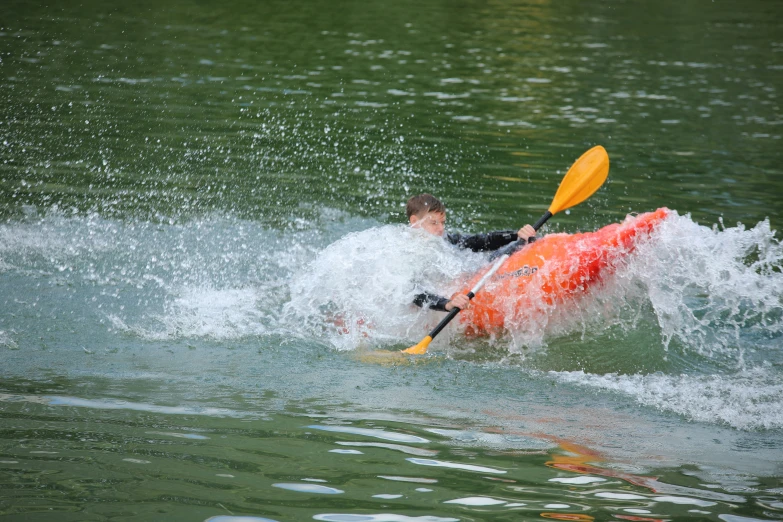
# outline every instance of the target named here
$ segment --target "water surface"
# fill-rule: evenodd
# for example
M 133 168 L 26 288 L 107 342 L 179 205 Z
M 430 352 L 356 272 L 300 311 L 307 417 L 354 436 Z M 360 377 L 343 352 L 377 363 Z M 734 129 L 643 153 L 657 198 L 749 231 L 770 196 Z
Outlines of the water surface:
M 52 6 L 7 1 L 0 29 L 0 362 L 0 517 L 6 520 L 255 520 L 406 521 L 557 519 L 564 520 L 775 520 L 783 517 L 783 357 L 783 248 L 780 243 L 783 46 L 781 7 L 775 2 L 415 2 L 226 2 L 214 6 L 167 0 L 120 5 L 67 2 Z M 380 365 L 370 352 L 399 350 L 419 340 L 441 316 L 407 306 L 410 277 L 423 270 L 444 294 L 487 260 L 415 237 L 403 226 L 405 198 L 420 191 L 434 192 L 449 206 L 449 229 L 470 232 L 514 228 L 541 216 L 570 163 L 596 143 L 607 148 L 613 165 L 606 185 L 585 203 L 553 218 L 544 232 L 584 232 L 663 205 L 675 211 L 651 240 L 587 298 L 549 311 L 494 338 L 468 339 L 451 326 L 432 346 L 431 356 Z M 335 327 L 334 315 L 374 318 L 371 329 Z

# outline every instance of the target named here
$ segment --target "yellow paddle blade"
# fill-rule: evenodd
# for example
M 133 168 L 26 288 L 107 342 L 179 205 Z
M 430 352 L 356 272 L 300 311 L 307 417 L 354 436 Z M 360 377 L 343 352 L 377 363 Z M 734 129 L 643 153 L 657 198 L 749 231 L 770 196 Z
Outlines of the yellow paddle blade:
M 422 341 L 415 345 L 401 352 L 402 353 L 418 355 L 426 353 L 428 346 L 434 338 L 428 335 Z
M 607 179 L 609 168 L 609 158 L 607 152 L 602 146 L 598 145 L 585 152 L 570 168 L 561 182 L 552 203 L 549 208 L 549 212 L 553 215 L 561 211 L 569 208 L 582 202 L 592 195 L 603 183 Z

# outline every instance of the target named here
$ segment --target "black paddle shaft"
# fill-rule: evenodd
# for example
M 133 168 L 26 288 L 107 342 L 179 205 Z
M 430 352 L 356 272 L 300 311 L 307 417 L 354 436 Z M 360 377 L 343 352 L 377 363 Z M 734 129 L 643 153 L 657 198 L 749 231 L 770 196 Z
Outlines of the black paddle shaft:
M 535 241 L 535 237 L 532 237 L 526 241 L 519 239 L 511 244 L 514 245 L 504 252 L 510 255 L 531 242 Z M 538 231 L 553 215 L 549 210 L 533 225 L 534 230 Z
M 549 211 L 547 211 L 533 226 L 534 230 L 539 231 L 540 227 L 544 225 L 548 219 L 552 217 L 554 215 Z
M 430 332 L 429 336 L 434 339 L 449 323 L 461 310 L 460 308 L 454 307 L 434 329 Z M 471 290 L 467 295 L 469 299 L 472 299 L 475 295 Z

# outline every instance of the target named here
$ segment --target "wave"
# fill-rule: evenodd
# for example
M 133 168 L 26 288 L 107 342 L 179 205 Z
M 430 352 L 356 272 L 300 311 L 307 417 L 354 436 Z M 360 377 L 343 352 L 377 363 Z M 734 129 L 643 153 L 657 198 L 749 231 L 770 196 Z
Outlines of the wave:
M 760 367 L 729 374 L 697 375 L 626 375 L 610 374 L 598 375 L 581 372 L 550 372 L 557 380 L 585 387 L 614 392 L 631 397 L 641 404 L 667 412 L 673 412 L 695 421 L 710 423 L 721 423 L 741 430 L 774 429 L 783 427 L 783 385 L 780 380 L 780 375 L 769 367 Z

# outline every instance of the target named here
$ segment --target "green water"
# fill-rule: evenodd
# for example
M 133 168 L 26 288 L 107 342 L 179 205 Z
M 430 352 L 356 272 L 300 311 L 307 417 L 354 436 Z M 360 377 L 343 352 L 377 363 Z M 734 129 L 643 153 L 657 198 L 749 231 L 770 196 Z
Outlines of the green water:
M 10 0 L 0 11 L 0 520 L 203 520 L 220 516 L 278 520 L 392 521 L 501 520 L 775 520 L 783 518 L 783 288 L 778 227 L 782 217 L 783 3 L 765 0 L 702 2 L 643 1 L 371 2 L 63 2 L 47 5 Z M 389 339 L 358 340 L 352 350 L 336 350 L 334 333 L 315 334 L 302 320 L 287 315 L 291 286 L 328 245 L 350 234 L 404 221 L 404 200 L 421 190 L 436 193 L 449 207 L 449 228 L 472 232 L 519 227 L 544 213 L 564 172 L 581 153 L 600 143 L 612 158 L 609 180 L 589 201 L 551 220 L 546 232 L 588 230 L 663 206 L 679 211 L 665 243 L 601 296 L 531 344 L 516 337 L 473 341 L 447 331 L 428 357 L 410 363 L 378 364 L 364 355 Z M 400 349 L 421 338 L 425 329 L 398 334 L 390 343 Z M 347 286 L 356 277 L 335 265 L 326 278 Z M 385 307 L 384 293 L 368 293 L 368 306 Z M 385 269 L 400 262 L 390 252 Z
M 215 7 L 173 3 L 105 7 L 102 3 L 49 7 L 10 3 L 3 29 L 4 195 L 7 211 L 23 203 L 115 211 L 181 213 L 216 208 L 254 217 L 274 215 L 301 203 L 399 219 L 401 199 L 418 190 L 436 190 L 461 217 L 494 226 L 506 225 L 509 213 L 537 213 L 549 203 L 553 172 L 564 168 L 592 143 L 604 144 L 613 159 L 612 179 L 602 197 L 590 203 L 597 213 L 622 217 L 627 211 L 679 205 L 700 219 L 754 222 L 780 216 L 778 164 L 780 101 L 779 7 L 773 2 L 700 6 L 622 2 L 594 5 L 586 2 L 435 5 L 301 4 L 270 2 Z

